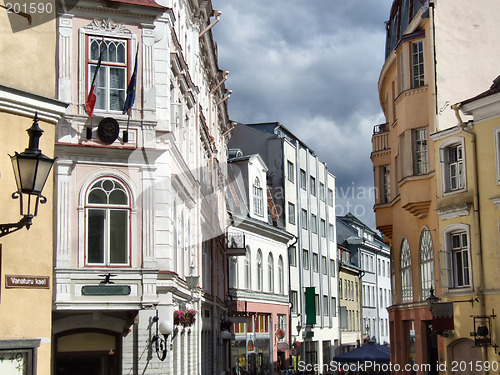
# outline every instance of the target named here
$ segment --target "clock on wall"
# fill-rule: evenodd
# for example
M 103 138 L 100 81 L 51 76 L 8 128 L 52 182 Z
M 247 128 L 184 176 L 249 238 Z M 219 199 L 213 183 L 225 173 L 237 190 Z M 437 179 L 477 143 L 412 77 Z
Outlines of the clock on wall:
M 99 138 L 103 143 L 107 144 L 111 144 L 118 138 L 119 132 L 119 124 L 115 119 L 110 117 L 106 117 L 99 123 L 97 131 Z

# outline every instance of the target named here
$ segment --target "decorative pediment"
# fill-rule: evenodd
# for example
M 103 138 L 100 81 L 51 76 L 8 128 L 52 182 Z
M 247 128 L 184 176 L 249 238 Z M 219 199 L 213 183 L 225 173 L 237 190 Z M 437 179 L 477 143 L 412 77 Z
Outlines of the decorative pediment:
M 94 30 L 104 32 L 110 32 L 116 34 L 124 34 L 129 35 L 133 33 L 122 24 L 116 24 L 112 19 L 108 18 L 100 20 L 95 19 L 89 24 L 85 28 L 89 30 Z

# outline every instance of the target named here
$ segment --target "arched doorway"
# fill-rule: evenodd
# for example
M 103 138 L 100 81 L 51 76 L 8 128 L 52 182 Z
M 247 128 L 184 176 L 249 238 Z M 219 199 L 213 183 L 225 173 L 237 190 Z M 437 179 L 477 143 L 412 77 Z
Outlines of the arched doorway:
M 474 346 L 474 340 L 464 338 L 456 340 L 449 345 L 449 351 L 451 359 L 451 362 L 456 361 L 459 363 L 481 363 L 482 357 L 481 348 Z M 471 368 L 468 367 L 466 372 L 463 372 L 464 375 L 481 375 L 483 371 L 476 371 L 475 367 Z
M 55 368 L 55 375 L 117 375 L 120 373 L 121 353 L 120 342 L 116 334 L 108 331 L 97 331 L 78 331 L 64 332 L 56 336 L 55 351 L 56 355 Z

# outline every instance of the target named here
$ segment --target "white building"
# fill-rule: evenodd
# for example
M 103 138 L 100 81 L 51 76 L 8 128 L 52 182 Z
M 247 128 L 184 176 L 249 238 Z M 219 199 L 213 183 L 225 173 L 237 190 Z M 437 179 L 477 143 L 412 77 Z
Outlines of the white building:
M 58 158 L 55 168 L 56 213 L 55 218 L 55 289 L 53 319 L 54 374 L 95 373 L 102 368 L 105 373 L 192 374 L 221 373 L 228 353 L 216 345 L 219 316 L 226 311 L 224 300 L 227 293 L 225 245 L 223 239 L 227 219 L 223 191 L 226 172 L 220 160 L 224 159 L 229 125 L 224 84 L 227 74 L 220 71 L 210 29 L 218 20 L 220 13 L 212 9 L 210 1 L 126 0 L 95 1 L 83 0 L 58 17 L 58 99 L 71 104 L 57 128 L 55 153 Z M 178 325 L 163 345 L 156 350 L 162 336 L 157 333 L 158 322 L 175 323 L 174 310 L 196 309 L 196 324 L 185 327 Z M 128 85 L 137 65 L 135 102 L 128 117 L 122 111 Z M 94 116 L 90 118 L 84 109 L 92 81 L 98 68 Z
M 242 373 L 246 370 L 259 369 L 264 373 L 275 374 L 288 367 L 290 338 L 289 331 L 290 324 L 289 315 L 289 280 L 288 245 L 295 237 L 277 225 L 277 216 L 267 183 L 267 168 L 261 157 L 257 154 L 245 156 L 239 155 L 229 159 L 229 173 L 233 182 L 227 192 L 232 224 L 228 231 L 228 241 L 240 242 L 239 246 L 228 245 L 228 255 L 238 255 L 235 250 L 241 250 L 240 256 L 232 256 L 228 257 L 229 279 L 229 297 L 231 305 L 228 320 L 232 322 L 233 341 L 231 345 L 231 373 Z
M 335 208 L 335 178 L 312 150 L 282 125 L 278 123 L 238 125 L 233 132 L 229 147 L 239 148 L 246 154 L 259 153 L 268 167 L 269 181 L 278 216 L 284 223 L 286 230 L 294 235 L 298 241 L 290 248 L 289 257 L 290 269 L 291 343 L 297 341 L 291 353 L 296 366 L 299 361 L 320 366 L 330 362 L 339 344 L 339 328 L 337 314 L 337 298 L 338 282 L 336 272 Z
M 337 243 L 350 251 L 351 261 L 357 267 L 362 270 L 360 287 L 362 308 L 362 329 L 365 339 L 369 338 L 380 344 L 389 344 L 389 317 L 387 309 L 391 304 L 391 288 L 390 255 L 389 247 L 383 243 L 382 238 L 374 231 L 368 227 L 355 216 L 349 213 L 344 216 L 337 216 Z

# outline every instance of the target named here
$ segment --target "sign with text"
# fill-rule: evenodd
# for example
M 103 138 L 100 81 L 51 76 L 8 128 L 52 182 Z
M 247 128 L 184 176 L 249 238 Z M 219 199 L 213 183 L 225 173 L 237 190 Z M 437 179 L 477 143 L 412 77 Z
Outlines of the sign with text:
M 5 288 L 29 288 L 50 289 L 50 276 L 29 276 L 9 275 L 5 275 L 6 283 Z

